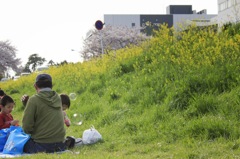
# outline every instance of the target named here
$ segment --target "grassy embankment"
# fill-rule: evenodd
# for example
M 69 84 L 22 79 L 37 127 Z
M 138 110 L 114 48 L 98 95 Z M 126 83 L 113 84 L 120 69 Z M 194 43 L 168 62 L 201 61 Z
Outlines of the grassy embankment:
M 192 29 L 187 32 L 175 34 L 171 37 L 173 31 L 163 27 L 154 38 L 140 46 L 119 50 L 115 53 L 87 62 L 75 64 L 70 64 L 56 68 L 50 68 L 47 72 L 53 76 L 54 89 L 59 93 L 77 93 L 77 99 L 71 102 L 71 107 L 67 112 L 70 117 L 75 113 L 81 113 L 83 117 L 83 124 L 79 126 L 74 125 L 66 129 L 69 136 L 81 137 L 83 131 L 93 125 L 102 135 L 104 140 L 98 144 L 72 149 L 80 154 L 68 154 L 57 155 L 37 154 L 28 158 L 131 158 L 236 158 L 240 158 L 240 122 L 240 58 L 240 35 L 231 36 L 226 32 L 217 34 L 209 30 L 203 31 Z M 19 98 L 25 93 L 31 95 L 35 93 L 33 86 L 36 73 L 26 77 L 22 77 L 17 81 L 12 81 L 4 83 L 0 83 L 0 87 L 16 100 L 16 108 L 13 113 L 15 118 L 21 119 L 22 113 L 22 105 Z

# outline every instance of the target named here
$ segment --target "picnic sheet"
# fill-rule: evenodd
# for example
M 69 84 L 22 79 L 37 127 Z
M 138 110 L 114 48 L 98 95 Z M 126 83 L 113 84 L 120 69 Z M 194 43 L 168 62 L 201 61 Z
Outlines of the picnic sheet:
M 16 155 L 6 154 L 0 153 L 0 158 L 10 158 L 21 157 L 25 155 L 32 155 L 30 154 L 24 154 Z
M 21 157 L 27 155 L 35 155 L 33 154 L 29 154 L 25 153 L 18 155 L 4 154 L 1 152 L 0 153 L 0 158 L 14 158 Z M 68 152 L 72 153 L 73 153 L 73 152 L 69 150 L 64 150 L 66 151 L 56 152 L 56 154 L 68 153 L 66 152 L 70 153 Z

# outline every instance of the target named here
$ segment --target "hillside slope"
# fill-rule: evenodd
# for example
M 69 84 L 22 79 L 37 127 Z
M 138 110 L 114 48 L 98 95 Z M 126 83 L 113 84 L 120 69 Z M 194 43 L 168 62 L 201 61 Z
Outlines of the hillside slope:
M 67 113 L 74 121 L 73 114 L 77 113 L 82 115 L 83 125 L 79 126 L 74 125 L 67 129 L 68 136 L 81 136 L 82 131 L 94 125 L 102 135 L 104 139 L 101 143 L 92 146 L 80 148 L 83 153 L 83 157 L 93 158 L 97 156 L 99 158 L 234 158 L 240 155 L 239 125 L 240 115 L 240 61 L 240 37 L 237 33 L 234 37 L 226 32 L 216 33 L 209 28 L 202 30 L 194 27 L 185 32 L 177 33 L 163 26 L 151 40 L 139 46 L 123 49 L 98 59 L 76 64 L 68 64 L 57 68 L 53 67 L 46 71 L 53 76 L 54 88 L 58 93 L 77 93 L 77 99 L 72 101 L 71 106 Z M 5 83 L 0 83 L 0 87 L 13 96 L 16 102 L 16 116 L 21 118 L 22 108 L 19 98 L 24 94 L 34 94 L 33 84 L 36 73 L 26 77 L 22 77 L 17 81 L 12 81 Z

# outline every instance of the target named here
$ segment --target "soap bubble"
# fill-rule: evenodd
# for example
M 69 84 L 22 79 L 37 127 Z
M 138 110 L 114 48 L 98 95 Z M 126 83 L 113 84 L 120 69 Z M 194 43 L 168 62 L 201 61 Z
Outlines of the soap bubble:
M 76 100 L 77 96 L 75 93 L 70 93 L 69 96 L 70 100 Z
M 82 125 L 83 121 L 83 116 L 81 114 L 75 113 L 74 115 L 73 113 L 72 122 L 73 123 L 76 125 Z

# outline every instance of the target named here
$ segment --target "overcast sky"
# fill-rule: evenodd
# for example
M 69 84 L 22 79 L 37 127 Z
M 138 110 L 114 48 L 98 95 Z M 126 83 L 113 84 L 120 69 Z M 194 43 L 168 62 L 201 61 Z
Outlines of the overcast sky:
M 65 60 L 69 62 L 77 62 L 81 60 L 79 53 L 77 52 L 81 50 L 83 40 L 89 30 L 94 28 L 96 20 L 103 20 L 104 14 L 166 14 L 166 7 L 169 5 L 192 5 L 192 9 L 198 11 L 206 8 L 208 14 L 217 14 L 218 11 L 217 0 L 139 0 L 63 0 L 0 0 L 0 40 L 2 41 L 9 40 L 13 46 L 17 47 L 17 57 L 22 59 L 22 63 L 24 66 L 30 55 L 36 53 L 41 57 L 45 57 L 47 61 L 52 60 L 55 62 L 61 62 Z M 72 49 L 77 51 L 71 51 Z

